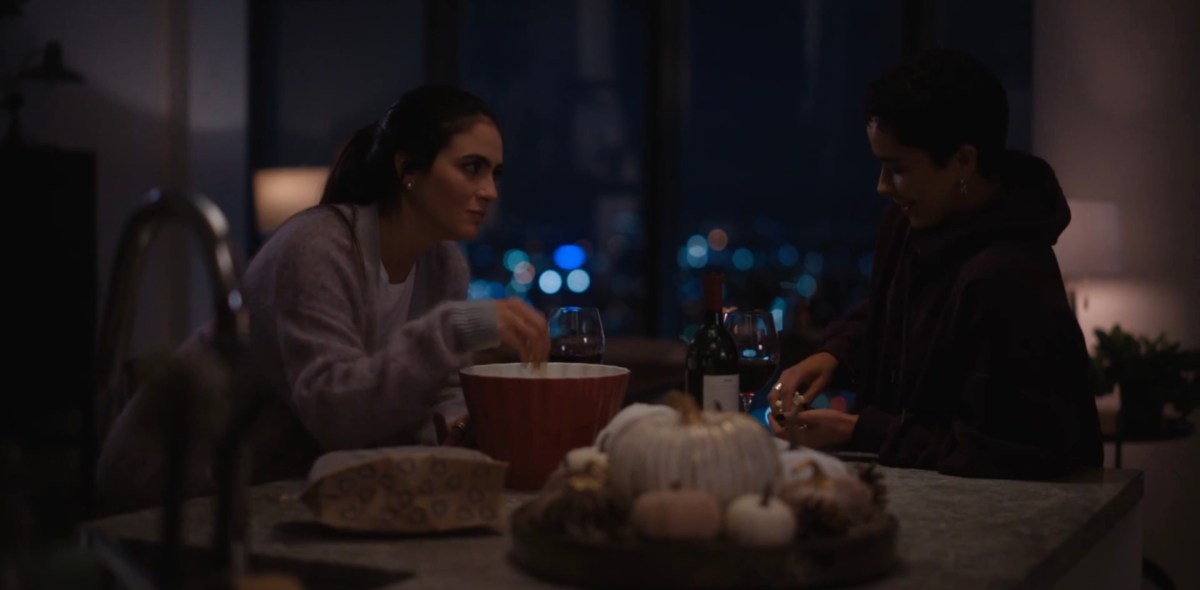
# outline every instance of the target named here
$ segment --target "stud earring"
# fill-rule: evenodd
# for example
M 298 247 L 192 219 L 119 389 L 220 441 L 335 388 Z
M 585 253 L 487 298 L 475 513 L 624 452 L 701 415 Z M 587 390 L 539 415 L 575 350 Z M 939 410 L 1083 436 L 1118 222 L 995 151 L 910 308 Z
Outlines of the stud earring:
M 404 185 L 404 189 L 407 191 L 411 191 L 412 190 L 414 185 L 412 181 L 407 181 Z

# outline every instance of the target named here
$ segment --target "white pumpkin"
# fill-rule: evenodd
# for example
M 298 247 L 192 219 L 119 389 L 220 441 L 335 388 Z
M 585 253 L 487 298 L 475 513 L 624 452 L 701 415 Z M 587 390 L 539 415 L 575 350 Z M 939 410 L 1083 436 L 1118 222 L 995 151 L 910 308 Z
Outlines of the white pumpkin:
M 745 494 L 735 499 L 727 508 L 724 515 L 724 529 L 729 538 L 738 544 L 747 546 L 766 547 L 782 546 L 790 543 L 795 535 L 796 519 L 792 509 L 785 503 L 768 492 L 760 494 Z
M 609 440 L 609 482 L 617 495 L 631 502 L 644 492 L 677 488 L 704 490 L 715 496 L 723 508 L 739 495 L 760 492 L 776 480 L 780 471 L 779 454 L 776 450 L 771 436 L 761 424 L 740 413 L 700 411 L 692 403 L 683 411 L 641 417 L 619 431 Z
M 782 471 L 781 480 L 784 484 L 796 481 L 806 481 L 821 475 L 828 477 L 847 477 L 853 475 L 849 465 L 833 455 L 810 448 L 802 447 L 781 452 L 780 459 Z
M 577 471 L 584 470 L 589 464 L 594 463 L 603 468 L 608 468 L 608 459 L 607 454 L 593 446 L 576 448 L 569 451 L 564 455 L 563 466 L 567 471 Z
M 642 418 L 650 416 L 678 416 L 678 412 L 669 406 L 658 404 L 633 403 L 619 411 L 597 435 L 594 446 L 602 452 L 609 452 L 612 439 L 630 424 Z

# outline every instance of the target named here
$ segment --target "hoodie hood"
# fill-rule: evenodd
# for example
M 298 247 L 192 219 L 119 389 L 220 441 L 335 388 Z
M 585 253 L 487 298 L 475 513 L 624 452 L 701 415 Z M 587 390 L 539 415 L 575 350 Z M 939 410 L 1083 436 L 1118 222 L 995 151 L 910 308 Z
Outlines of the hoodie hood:
M 1071 220 L 1070 211 L 1053 169 L 1042 159 L 1028 154 L 1010 151 L 1006 155 L 998 176 L 1000 191 L 992 203 L 971 217 L 926 230 L 911 230 L 911 238 L 920 258 L 927 262 L 943 260 L 956 254 L 966 254 L 995 240 L 1028 240 L 1049 246 L 1054 245 Z

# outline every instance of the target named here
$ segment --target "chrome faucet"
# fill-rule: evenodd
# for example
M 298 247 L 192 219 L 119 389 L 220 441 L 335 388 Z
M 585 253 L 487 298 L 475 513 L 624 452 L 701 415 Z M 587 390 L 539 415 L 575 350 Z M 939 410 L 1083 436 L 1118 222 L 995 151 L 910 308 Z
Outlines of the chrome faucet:
M 162 227 L 169 222 L 182 222 L 200 238 L 212 283 L 215 312 L 215 347 L 224 359 L 235 360 L 248 331 L 248 313 L 243 306 L 238 265 L 229 237 L 227 220 L 218 207 L 205 197 L 155 188 L 149 194 L 149 203 L 136 211 L 124 228 L 108 288 L 108 295 L 98 335 L 96 416 L 92 422 L 97 438 L 102 440 L 119 411 L 128 400 L 120 394 L 122 368 L 128 358 L 137 292 L 147 253 Z
M 249 317 L 242 298 L 238 262 L 231 244 L 226 219 L 220 209 L 203 195 L 156 189 L 149 192 L 149 203 L 138 209 L 124 227 L 114 265 L 98 336 L 95 375 L 95 393 L 84 418 L 85 440 L 92 440 L 85 462 L 87 483 L 94 481 L 95 452 L 128 397 L 121 392 L 122 369 L 128 357 L 137 292 L 146 255 L 164 225 L 180 221 L 200 239 L 212 285 L 215 308 L 213 348 L 233 376 L 231 387 L 238 393 L 255 393 L 241 361 L 248 339 Z M 213 544 L 223 571 L 243 568 L 247 522 L 243 474 L 239 466 L 242 441 L 262 402 L 253 394 L 239 398 L 244 405 L 229 417 L 215 454 L 214 477 L 217 483 L 218 505 Z M 168 395 L 165 424 L 167 459 L 158 586 L 167 589 L 181 585 L 181 514 L 189 445 L 187 402 L 178 395 Z

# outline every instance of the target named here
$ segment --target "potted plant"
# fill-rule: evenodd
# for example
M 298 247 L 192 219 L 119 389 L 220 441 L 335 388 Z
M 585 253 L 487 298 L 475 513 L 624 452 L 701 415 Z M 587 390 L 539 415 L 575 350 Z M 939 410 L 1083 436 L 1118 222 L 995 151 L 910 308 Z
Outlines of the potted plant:
M 1183 349 L 1179 343 L 1168 341 L 1164 333 L 1153 339 L 1128 333 L 1115 324 L 1110 331 L 1095 330 L 1098 341 L 1094 348 L 1093 365 L 1095 371 L 1097 395 L 1111 392 L 1115 386 L 1119 386 L 1122 434 L 1127 437 L 1152 436 L 1161 432 L 1164 406 L 1169 403 L 1185 418 L 1200 402 L 1200 351 Z

